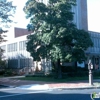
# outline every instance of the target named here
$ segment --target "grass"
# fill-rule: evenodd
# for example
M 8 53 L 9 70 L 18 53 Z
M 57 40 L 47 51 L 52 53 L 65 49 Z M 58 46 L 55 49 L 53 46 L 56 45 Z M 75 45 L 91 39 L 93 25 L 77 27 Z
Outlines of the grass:
M 34 81 L 38 81 L 51 82 L 64 82 L 77 81 L 84 80 L 88 80 L 88 77 L 70 77 L 62 79 L 56 79 L 52 77 L 26 77 L 22 78 L 19 79 L 23 80 L 27 80 Z
M 0 76 L 0 78 L 1 78 L 5 77 L 3 76 L 4 75 Z
M 42 76 L 38 77 L 40 76 L 37 76 L 33 77 L 35 76 L 32 76 L 28 77 L 18 78 L 21 80 L 27 80 L 34 81 L 38 81 L 51 82 L 56 82 L 54 83 L 58 82 L 56 83 L 63 82 L 67 82 L 76 81 L 80 81 L 89 80 L 89 79 L 88 75 L 87 77 L 69 77 L 61 79 L 57 79 L 53 77 L 48 77 Z M 93 77 L 93 79 L 100 79 L 99 75 L 98 77 Z

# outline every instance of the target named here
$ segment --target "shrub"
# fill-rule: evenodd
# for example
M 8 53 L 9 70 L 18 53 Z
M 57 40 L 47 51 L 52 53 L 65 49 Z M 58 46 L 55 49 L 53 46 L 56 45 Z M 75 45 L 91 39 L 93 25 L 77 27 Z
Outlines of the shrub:
M 5 74 L 5 70 L 1 70 L 0 73 L 0 75 L 4 75 Z
M 73 66 L 61 66 L 61 68 L 62 72 L 66 73 L 67 72 L 75 72 L 75 67 Z
M 100 71 L 93 71 L 93 75 L 94 77 L 99 76 L 100 76 Z
M 88 76 L 88 71 L 80 72 L 81 71 L 77 72 L 70 72 L 61 74 L 63 75 L 63 78 L 70 77 L 84 77 Z
M 17 72 L 11 69 L 5 69 L 4 77 L 5 76 L 11 76 L 18 75 Z
M 6 60 L 0 60 L 0 69 L 5 69 L 7 65 Z

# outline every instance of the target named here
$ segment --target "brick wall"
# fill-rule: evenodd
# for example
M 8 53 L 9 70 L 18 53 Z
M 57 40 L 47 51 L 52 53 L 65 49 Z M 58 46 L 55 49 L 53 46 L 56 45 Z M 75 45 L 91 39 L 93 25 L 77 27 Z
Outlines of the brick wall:
M 15 34 L 15 38 L 18 37 L 30 34 L 31 33 L 33 32 L 29 32 L 27 29 L 19 28 L 15 28 L 14 31 Z

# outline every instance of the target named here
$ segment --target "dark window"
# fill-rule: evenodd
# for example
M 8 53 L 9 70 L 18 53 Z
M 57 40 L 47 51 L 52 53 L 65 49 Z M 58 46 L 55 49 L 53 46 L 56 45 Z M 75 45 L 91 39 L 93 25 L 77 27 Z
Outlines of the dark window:
M 8 59 L 8 68 L 11 68 L 13 69 L 16 68 L 14 69 L 18 68 L 18 59 Z

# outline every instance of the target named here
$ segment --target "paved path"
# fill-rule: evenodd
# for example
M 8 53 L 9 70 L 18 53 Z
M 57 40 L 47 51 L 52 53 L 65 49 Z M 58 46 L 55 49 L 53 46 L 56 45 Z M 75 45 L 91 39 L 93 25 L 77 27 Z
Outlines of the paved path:
M 54 89 L 58 88 L 69 89 L 78 89 L 76 88 L 80 89 L 81 87 L 81 89 L 88 88 L 100 88 L 100 83 L 97 82 L 100 82 L 100 80 L 95 80 L 94 85 L 92 86 L 89 85 L 88 81 L 73 82 L 63 83 L 57 83 L 49 82 L 35 81 L 29 81 L 16 79 L 16 77 L 12 78 L 12 77 L 8 78 L 0 78 L 0 84 L 13 86 L 16 87 L 27 88 L 28 87 L 30 89 L 37 89 L 37 88 L 38 86 L 39 88 L 38 89 L 43 89 L 43 88 L 48 89 Z M 40 88 L 40 85 L 42 87 Z

